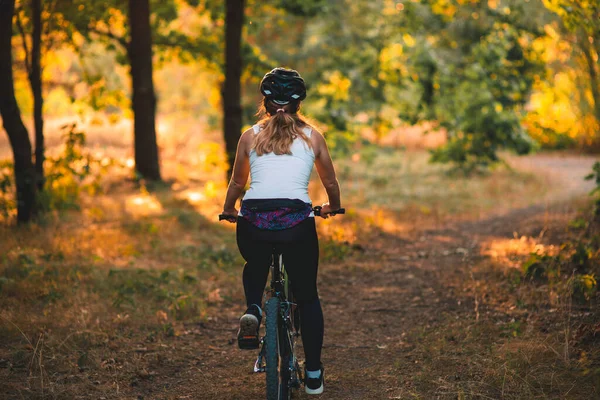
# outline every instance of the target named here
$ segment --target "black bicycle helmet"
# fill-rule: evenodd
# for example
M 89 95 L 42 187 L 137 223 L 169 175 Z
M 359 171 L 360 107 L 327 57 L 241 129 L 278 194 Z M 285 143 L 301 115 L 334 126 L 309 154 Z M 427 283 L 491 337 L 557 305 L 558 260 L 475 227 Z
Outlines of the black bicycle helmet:
M 278 67 L 272 70 L 264 76 L 260 84 L 260 90 L 264 97 L 280 105 L 285 105 L 292 101 L 303 101 L 306 97 L 306 88 L 304 80 L 296 70 Z

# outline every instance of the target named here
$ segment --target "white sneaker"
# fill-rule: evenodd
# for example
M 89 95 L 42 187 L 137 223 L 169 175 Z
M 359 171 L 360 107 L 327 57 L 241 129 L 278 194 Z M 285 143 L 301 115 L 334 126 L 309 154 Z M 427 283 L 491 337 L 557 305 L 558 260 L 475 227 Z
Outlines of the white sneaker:
M 324 369 L 322 363 L 320 368 L 321 373 L 319 378 L 308 378 L 305 367 L 305 375 L 304 373 L 305 379 L 304 383 L 305 385 L 305 392 L 310 395 L 315 395 L 322 394 L 324 390 Z

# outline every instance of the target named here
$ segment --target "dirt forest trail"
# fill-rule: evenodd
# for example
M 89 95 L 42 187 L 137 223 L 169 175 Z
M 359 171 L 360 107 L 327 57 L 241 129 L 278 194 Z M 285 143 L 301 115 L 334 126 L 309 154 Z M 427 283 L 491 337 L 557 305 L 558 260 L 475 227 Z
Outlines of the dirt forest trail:
M 501 398 L 505 387 L 482 387 L 478 393 L 477 381 L 481 381 L 486 368 L 493 367 L 495 361 L 472 355 L 483 349 L 501 345 L 502 339 L 483 339 L 484 335 L 476 335 L 478 325 L 496 324 L 512 319 L 511 311 L 497 310 L 494 290 L 483 294 L 479 273 L 472 267 L 482 260 L 488 245 L 495 240 L 511 240 L 515 233 L 540 236 L 541 231 L 560 230 L 576 211 L 568 200 L 583 197 L 590 187 L 583 180 L 594 160 L 586 157 L 568 157 L 540 156 L 526 160 L 524 167 L 541 170 L 561 188 L 546 203 L 512 211 L 502 215 L 465 223 L 455 222 L 433 229 L 414 227 L 409 232 L 398 234 L 380 233 L 378 239 L 359 244 L 364 251 L 345 263 L 322 265 L 319 279 L 326 326 L 323 360 L 326 373 L 325 394 L 319 398 L 335 400 L 363 399 L 458 398 L 461 392 L 469 398 Z M 200 326 L 190 326 L 186 334 L 176 337 L 170 345 L 173 357 L 155 367 L 156 379 L 136 382 L 133 391 L 143 398 L 196 399 L 264 399 L 264 375 L 250 372 L 257 353 L 239 351 L 233 342 L 241 307 L 224 311 Z M 507 398 L 546 398 L 532 387 L 531 392 Z M 445 344 L 442 352 L 430 338 L 439 336 Z M 161 349 L 145 349 L 151 353 L 160 358 Z M 300 391 L 295 398 L 304 399 L 309 397 Z

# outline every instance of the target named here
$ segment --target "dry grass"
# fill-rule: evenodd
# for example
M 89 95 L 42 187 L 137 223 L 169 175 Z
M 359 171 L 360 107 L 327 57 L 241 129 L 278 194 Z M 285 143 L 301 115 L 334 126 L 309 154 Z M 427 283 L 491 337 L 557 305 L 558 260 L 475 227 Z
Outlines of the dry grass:
M 502 214 L 512 209 L 525 207 L 540 203 L 551 189 L 546 176 L 500 167 L 486 175 L 476 175 L 469 177 L 450 175 L 446 166 L 429 164 L 429 153 L 389 149 L 378 151 L 372 148 L 367 148 L 352 158 L 339 163 L 338 167 L 340 179 L 344 184 L 344 193 L 357 208 L 378 208 L 395 213 L 400 219 L 418 214 L 429 216 L 431 220 L 442 222 L 450 217 L 462 219 L 476 219 L 493 214 Z

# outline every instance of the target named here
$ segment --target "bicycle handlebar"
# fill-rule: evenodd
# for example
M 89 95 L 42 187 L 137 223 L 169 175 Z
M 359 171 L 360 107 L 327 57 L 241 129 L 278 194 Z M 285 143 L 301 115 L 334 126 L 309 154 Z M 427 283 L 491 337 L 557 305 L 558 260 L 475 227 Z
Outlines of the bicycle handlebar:
M 220 214 L 219 215 L 219 221 L 226 220 L 230 222 L 234 222 L 234 224 L 237 220 L 237 217 L 232 215 Z M 316 206 L 312 208 L 315 215 L 316 216 L 321 216 L 321 214 L 322 206 Z M 331 212 L 329 215 L 345 214 L 345 208 L 340 208 L 340 209 Z
M 219 221 L 226 220 L 230 222 L 235 222 L 237 221 L 237 217 L 232 215 L 220 214 L 219 215 Z
M 316 206 L 312 208 L 315 215 L 316 216 L 321 216 L 321 214 L 322 206 Z M 345 208 L 340 208 L 340 209 L 330 212 L 329 215 L 345 214 Z

